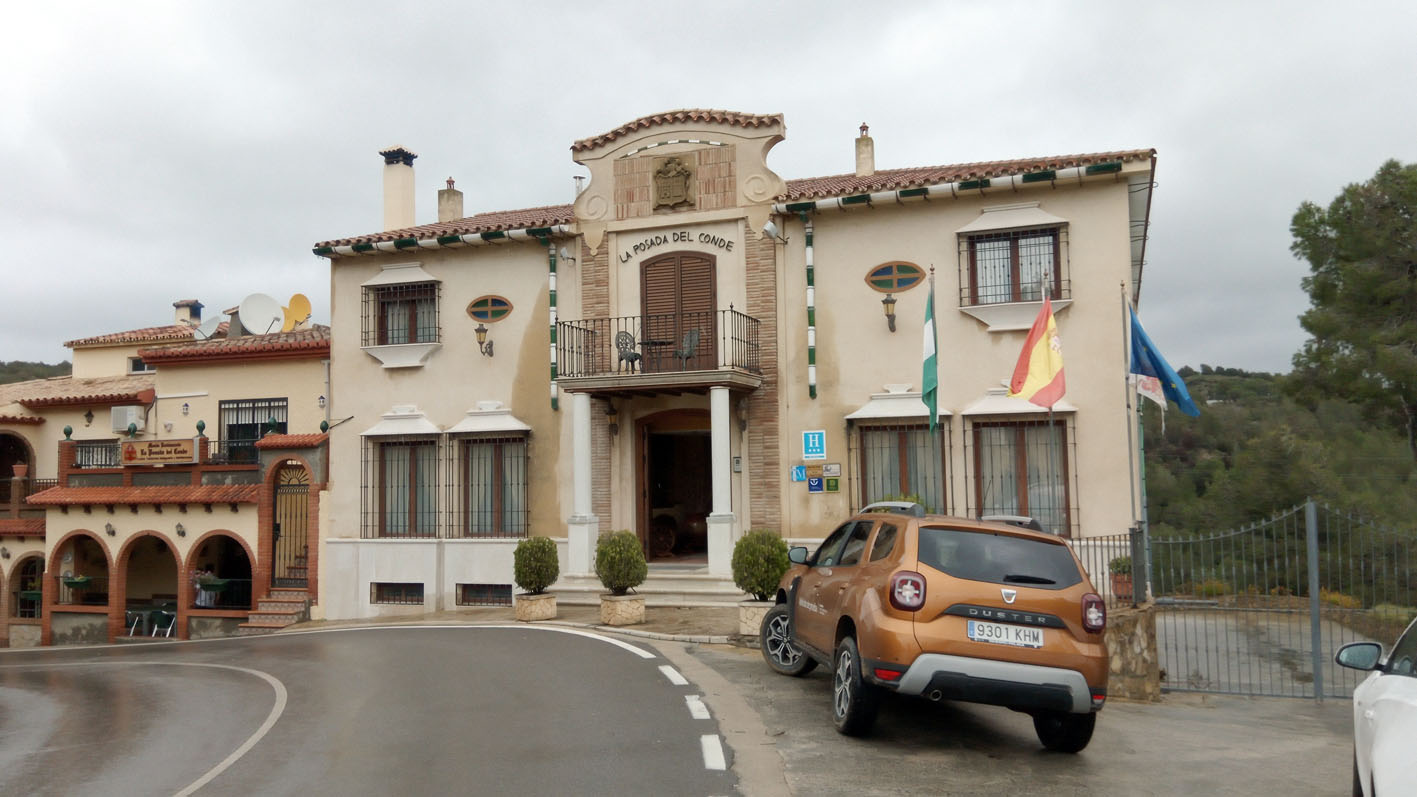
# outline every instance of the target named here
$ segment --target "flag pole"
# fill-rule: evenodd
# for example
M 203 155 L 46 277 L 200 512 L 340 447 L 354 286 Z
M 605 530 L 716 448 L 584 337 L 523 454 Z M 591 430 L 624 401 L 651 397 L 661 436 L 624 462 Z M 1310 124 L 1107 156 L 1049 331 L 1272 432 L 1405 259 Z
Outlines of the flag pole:
M 1137 499 L 1137 479 L 1135 457 L 1136 445 L 1133 438 L 1133 425 L 1136 421 L 1133 410 L 1133 393 L 1131 375 L 1131 342 L 1130 305 L 1127 299 L 1125 281 L 1120 281 L 1119 286 L 1119 295 L 1122 310 L 1121 317 L 1123 327 L 1122 348 L 1124 363 L 1124 404 L 1126 411 L 1126 423 L 1128 442 L 1128 476 L 1133 526 L 1137 521 L 1138 516 Z

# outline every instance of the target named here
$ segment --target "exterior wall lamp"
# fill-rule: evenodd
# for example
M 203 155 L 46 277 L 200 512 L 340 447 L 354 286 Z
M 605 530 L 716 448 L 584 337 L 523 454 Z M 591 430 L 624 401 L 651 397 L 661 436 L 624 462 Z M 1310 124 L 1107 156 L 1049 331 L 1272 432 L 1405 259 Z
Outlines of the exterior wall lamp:
M 184 402 L 181 407 L 181 412 L 183 416 L 188 416 L 190 412 L 190 403 Z
M 7 547 L 0 546 L 0 558 L 5 559 L 10 559 L 11 555 Z
M 185 528 L 182 523 L 176 523 L 175 530 L 177 536 L 182 537 L 186 537 L 186 532 Z
M 889 331 L 893 333 L 896 331 L 896 320 L 895 307 L 897 300 L 892 294 L 887 294 L 882 300 L 884 310 L 888 323 Z
M 112 536 L 116 536 L 116 531 L 114 527 L 111 522 L 107 522 L 109 523 L 105 523 L 105 531 L 107 535 Z
M 740 431 L 746 431 L 748 418 L 747 398 L 737 401 L 736 414 Z
M 318 408 L 324 409 L 327 404 L 327 399 L 325 395 L 320 395 L 317 400 Z
M 486 339 L 488 330 L 485 324 L 479 323 L 478 327 L 474 330 L 479 347 L 482 354 L 489 357 L 493 356 L 493 342 Z
M 83 416 L 85 420 L 85 425 L 88 426 L 92 423 L 94 415 L 91 410 L 87 410 Z
M 617 435 L 619 430 L 618 419 L 618 410 L 614 403 L 607 401 L 606 413 L 608 420 L 608 429 L 609 433 L 612 437 Z

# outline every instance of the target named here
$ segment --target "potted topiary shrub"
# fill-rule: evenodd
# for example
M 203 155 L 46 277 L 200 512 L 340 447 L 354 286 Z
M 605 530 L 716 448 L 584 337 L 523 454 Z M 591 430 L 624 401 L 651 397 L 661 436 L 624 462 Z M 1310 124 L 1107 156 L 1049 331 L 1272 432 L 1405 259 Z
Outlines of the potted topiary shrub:
M 601 595 L 601 620 L 603 624 L 617 626 L 644 623 L 644 597 L 639 595 L 630 595 L 629 591 L 643 583 L 647 575 L 647 564 L 641 544 L 637 536 L 631 531 L 621 530 L 603 537 L 597 542 L 595 568 L 596 574 L 609 593 Z
M 1111 559 L 1108 566 L 1110 577 L 1111 591 L 1118 601 L 1124 602 L 1131 601 L 1133 596 L 1132 563 L 1130 556 L 1119 556 Z
M 760 529 L 745 534 L 735 545 L 731 562 L 734 584 L 754 598 L 739 603 L 739 635 L 756 636 L 759 632 L 764 618 L 774 602 L 773 598 L 782 577 L 789 566 L 787 545 L 776 530 Z
M 519 542 L 514 551 L 514 582 L 525 592 L 515 597 L 514 606 L 516 620 L 525 622 L 554 619 L 557 613 L 556 596 L 545 591 L 559 578 L 559 565 L 555 541 L 546 537 L 530 537 Z

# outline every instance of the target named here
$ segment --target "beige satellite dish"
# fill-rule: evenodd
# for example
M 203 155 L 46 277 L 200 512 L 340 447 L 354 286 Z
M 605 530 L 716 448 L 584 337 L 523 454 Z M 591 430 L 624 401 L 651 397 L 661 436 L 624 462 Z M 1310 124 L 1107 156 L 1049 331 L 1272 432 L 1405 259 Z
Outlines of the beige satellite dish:
M 290 298 L 289 305 L 283 308 L 284 316 L 282 331 L 287 332 L 302 327 L 311 315 L 311 303 L 305 295 L 297 293 Z
M 267 295 L 258 293 L 246 297 L 240 304 L 238 308 L 239 319 L 245 330 L 251 334 L 258 335 L 279 331 L 282 320 L 282 308 L 275 299 Z

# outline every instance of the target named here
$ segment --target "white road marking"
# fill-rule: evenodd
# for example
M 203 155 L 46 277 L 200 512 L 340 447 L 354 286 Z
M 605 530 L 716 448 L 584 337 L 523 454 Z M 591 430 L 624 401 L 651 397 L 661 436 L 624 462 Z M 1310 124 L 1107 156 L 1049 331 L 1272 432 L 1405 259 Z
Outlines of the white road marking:
M 700 720 L 706 720 L 711 718 L 709 711 L 699 695 L 690 695 L 685 697 L 686 702 L 692 718 Z
M 711 734 L 701 736 L 701 745 L 705 768 L 709 770 L 721 771 L 726 769 L 726 762 L 720 740 L 717 735 Z
M 265 639 L 287 637 L 305 634 L 334 633 L 352 631 L 387 630 L 443 629 L 456 629 L 473 630 L 485 628 L 548 631 L 569 634 L 594 639 L 611 644 L 626 650 L 644 659 L 654 659 L 657 655 L 636 646 L 614 638 L 578 629 L 558 626 L 533 624 L 499 624 L 477 625 L 462 624 L 412 625 L 399 624 L 391 625 L 356 626 L 281 633 L 283 634 L 252 637 L 233 637 L 233 639 Z
M 669 665 L 662 665 L 658 668 L 673 685 L 680 686 L 687 685 L 689 682 L 675 669 Z

